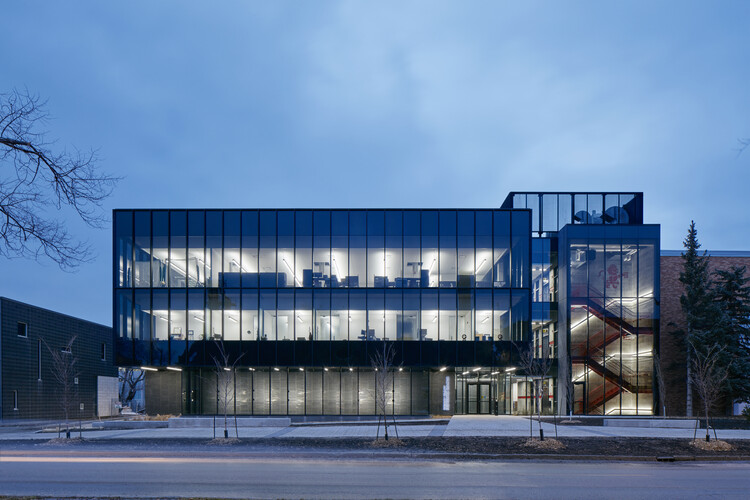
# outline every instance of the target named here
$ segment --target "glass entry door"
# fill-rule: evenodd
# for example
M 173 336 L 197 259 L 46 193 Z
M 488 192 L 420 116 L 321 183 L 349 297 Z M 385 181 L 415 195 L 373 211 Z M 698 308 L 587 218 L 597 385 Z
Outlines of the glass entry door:
M 472 383 L 467 383 L 466 392 L 466 406 L 468 414 L 490 414 L 490 404 L 491 398 L 490 383 L 474 382 Z

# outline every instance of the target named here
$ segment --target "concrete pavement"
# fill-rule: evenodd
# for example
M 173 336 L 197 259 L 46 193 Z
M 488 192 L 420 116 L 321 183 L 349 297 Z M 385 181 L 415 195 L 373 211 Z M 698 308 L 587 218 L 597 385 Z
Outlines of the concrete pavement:
M 451 418 L 448 424 L 426 421 L 417 425 L 403 425 L 398 427 L 399 436 L 408 437 L 439 436 L 453 437 L 458 436 L 527 436 L 529 432 L 529 421 L 527 417 L 505 416 L 472 416 L 462 415 Z M 240 438 L 302 438 L 375 437 L 377 425 L 370 425 L 338 423 L 334 425 L 294 425 L 287 427 L 239 427 Z M 689 439 L 693 436 L 693 429 L 665 428 L 611 427 L 576 425 L 558 425 L 558 435 L 562 437 L 655 437 Z M 178 428 L 100 430 L 84 429 L 82 437 L 90 439 L 156 439 L 184 438 L 210 439 L 214 436 L 212 428 L 189 428 Z M 56 437 L 54 433 L 41 433 L 34 429 L 0 426 L 0 440 L 41 440 Z M 750 439 L 750 430 L 717 430 L 719 439 Z M 554 425 L 547 423 L 542 423 L 546 436 L 554 436 Z M 222 423 L 217 418 L 217 436 L 223 433 Z M 538 435 L 538 423 L 533 421 L 533 433 Z M 234 436 L 234 429 L 230 424 L 230 435 Z M 702 435 L 706 431 L 698 429 L 698 434 Z M 389 434 L 394 435 L 394 430 L 390 427 Z M 73 434 L 79 435 L 76 428 Z

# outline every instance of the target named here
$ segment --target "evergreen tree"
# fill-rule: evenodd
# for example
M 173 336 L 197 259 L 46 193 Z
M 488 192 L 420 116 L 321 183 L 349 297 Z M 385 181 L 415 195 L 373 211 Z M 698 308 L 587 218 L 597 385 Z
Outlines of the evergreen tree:
M 729 270 L 718 270 L 713 274 L 716 278 L 713 292 L 715 302 L 722 312 L 720 327 L 716 329 L 716 335 L 714 342 L 723 348 L 722 355 L 719 366 L 728 371 L 728 376 L 723 388 L 724 395 L 730 402 L 739 401 L 750 401 L 750 277 L 745 277 L 745 267 L 732 266 Z
M 700 255 L 699 250 L 701 246 L 698 240 L 695 222 L 691 221 L 688 234 L 683 243 L 686 250 L 682 255 L 683 261 L 683 270 L 680 274 L 679 280 L 684 286 L 684 293 L 680 298 L 680 302 L 686 321 L 685 343 L 687 376 L 686 415 L 692 416 L 693 406 L 691 374 L 692 348 L 699 349 L 715 344 L 711 340 L 711 333 L 714 328 L 718 311 L 713 297 L 711 276 L 708 269 L 709 259 L 705 251 Z

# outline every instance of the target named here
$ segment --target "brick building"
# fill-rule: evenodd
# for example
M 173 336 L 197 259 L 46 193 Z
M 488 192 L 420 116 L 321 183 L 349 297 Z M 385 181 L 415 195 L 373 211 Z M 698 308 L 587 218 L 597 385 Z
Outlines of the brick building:
M 97 415 L 97 387 L 98 377 L 117 377 L 117 369 L 113 363 L 113 339 L 112 328 L 9 299 L 0 296 L 0 419 L 50 419 L 61 418 L 62 412 L 57 396 L 59 387 L 54 377 L 51 349 L 63 349 L 72 337 L 76 336 L 70 354 L 76 358 L 77 383 L 75 389 L 75 409 L 70 418 L 90 418 Z
M 661 289 L 661 314 L 662 324 L 660 344 L 661 352 L 661 365 L 666 385 L 666 412 L 667 416 L 686 415 L 686 357 L 684 337 L 674 332 L 686 329 L 684 316 L 680 303 L 680 298 L 685 289 L 679 279 L 683 266 L 682 251 L 663 250 L 660 257 Z M 745 266 L 750 268 L 750 251 L 708 251 L 710 272 L 720 269 L 728 269 L 733 266 Z

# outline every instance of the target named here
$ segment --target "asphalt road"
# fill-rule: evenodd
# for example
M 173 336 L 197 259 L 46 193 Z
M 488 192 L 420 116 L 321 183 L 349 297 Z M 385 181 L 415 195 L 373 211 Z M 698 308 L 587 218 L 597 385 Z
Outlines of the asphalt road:
M 129 453 L 108 452 L 102 453 L 21 450 L 14 452 L 5 449 L 0 455 L 0 495 L 163 497 L 203 496 L 234 498 L 502 498 L 747 498 L 750 493 L 750 462 L 706 462 L 672 463 L 638 462 L 509 461 L 371 460 L 338 460 L 334 458 L 277 457 L 222 454 L 203 456 L 172 455 L 166 454 L 139 456 Z

